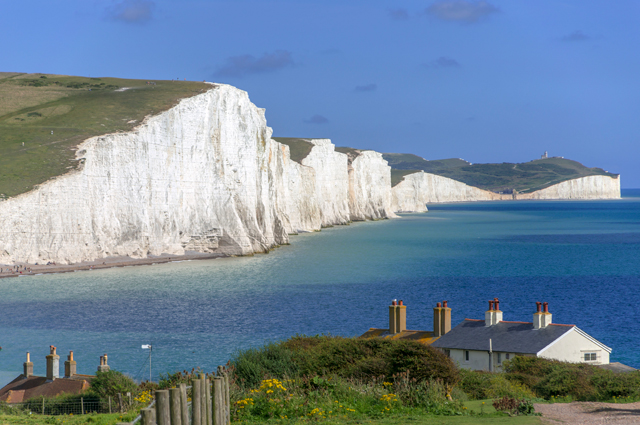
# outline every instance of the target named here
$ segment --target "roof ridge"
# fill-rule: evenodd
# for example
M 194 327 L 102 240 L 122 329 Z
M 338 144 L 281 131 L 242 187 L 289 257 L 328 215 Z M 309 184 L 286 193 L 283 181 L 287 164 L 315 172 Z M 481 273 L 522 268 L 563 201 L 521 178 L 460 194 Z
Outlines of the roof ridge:
M 477 319 L 472 319 L 466 318 L 463 320 L 468 321 L 473 321 L 482 322 L 485 320 Z
M 518 323 L 529 324 L 533 324 L 533 322 L 516 321 L 506 321 L 502 320 L 504 321 L 500 321 L 500 323 L 504 322 L 505 323 Z
M 549 325 L 562 326 L 573 327 L 577 325 L 571 324 L 561 324 L 555 323 L 550 323 Z

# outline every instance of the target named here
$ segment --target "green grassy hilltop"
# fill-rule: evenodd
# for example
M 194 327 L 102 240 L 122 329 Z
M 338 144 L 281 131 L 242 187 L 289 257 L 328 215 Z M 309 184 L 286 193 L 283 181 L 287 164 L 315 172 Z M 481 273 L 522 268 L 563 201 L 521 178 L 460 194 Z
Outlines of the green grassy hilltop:
M 386 153 L 382 155 L 392 168 L 392 186 L 400 183 L 405 175 L 411 174 L 420 170 L 430 173 L 446 177 L 483 189 L 496 192 L 510 192 L 514 189 L 526 193 L 536 191 L 564 181 L 593 175 L 618 176 L 598 168 L 589 168 L 575 161 L 557 157 L 539 159 L 524 163 L 472 164 L 461 159 L 427 160 L 412 154 Z
M 172 107 L 182 98 L 193 96 L 212 87 L 208 84 L 200 82 L 95 78 L 42 74 L 30 74 L 2 72 L 0 76 L 0 197 L 11 197 L 25 192 L 55 176 L 62 175 L 77 165 L 75 159 L 75 147 L 85 139 L 102 134 L 130 130 L 141 122 L 145 116 L 159 113 Z

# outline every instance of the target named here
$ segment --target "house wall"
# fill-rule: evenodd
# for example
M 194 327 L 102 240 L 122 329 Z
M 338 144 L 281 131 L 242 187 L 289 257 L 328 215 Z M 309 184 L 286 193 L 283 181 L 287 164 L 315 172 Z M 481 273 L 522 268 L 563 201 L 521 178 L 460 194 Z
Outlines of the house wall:
M 576 362 L 596 364 L 609 364 L 609 352 L 605 350 L 599 345 L 593 342 L 575 330 L 566 334 L 552 345 L 538 354 L 540 357 L 570 362 Z M 596 361 L 584 361 L 584 356 L 585 352 L 594 352 L 598 355 Z
M 450 356 L 454 363 L 456 363 L 459 367 L 472 370 L 478 370 L 489 371 L 489 355 L 488 351 L 477 351 L 469 350 L 469 361 L 465 361 L 465 350 L 450 349 Z M 507 359 L 506 357 L 508 353 L 511 360 L 516 355 L 515 353 L 497 352 L 493 352 L 493 356 L 492 360 L 493 364 L 493 371 L 498 372 L 502 372 L 502 364 Z M 499 358 L 500 353 L 500 362 L 498 362 Z

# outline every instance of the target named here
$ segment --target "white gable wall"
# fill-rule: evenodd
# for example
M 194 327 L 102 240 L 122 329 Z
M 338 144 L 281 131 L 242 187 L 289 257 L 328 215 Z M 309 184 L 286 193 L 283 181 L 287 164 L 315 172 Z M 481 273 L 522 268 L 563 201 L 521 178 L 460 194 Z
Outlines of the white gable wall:
M 576 327 L 536 354 L 540 357 L 557 360 L 577 363 L 604 364 L 609 364 L 609 357 L 611 349 L 601 344 Z M 585 361 L 585 353 L 596 353 L 596 361 Z

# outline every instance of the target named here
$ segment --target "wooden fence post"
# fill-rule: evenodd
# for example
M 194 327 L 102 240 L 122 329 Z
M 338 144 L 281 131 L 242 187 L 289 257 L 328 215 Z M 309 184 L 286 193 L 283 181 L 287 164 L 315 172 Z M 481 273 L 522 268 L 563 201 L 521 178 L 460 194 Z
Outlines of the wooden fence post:
M 118 394 L 119 403 L 120 413 L 124 413 L 124 407 L 122 395 L 123 394 L 119 393 Z
M 169 388 L 170 410 L 170 419 L 171 425 L 182 425 L 181 399 L 180 392 L 180 388 Z
M 213 409 L 211 395 L 211 381 L 208 377 L 205 381 L 205 403 L 207 407 L 207 421 L 206 425 L 213 425 Z
M 182 425 L 189 425 L 189 415 L 187 395 L 187 387 L 185 383 L 182 383 L 179 385 L 180 393 L 181 409 Z
M 43 395 L 42 402 L 42 415 L 46 414 L 45 413 L 45 399 Z
M 112 400 L 110 395 L 108 398 L 109 410 L 109 414 L 113 413 L 112 412 L 111 402 Z
M 84 415 L 84 406 L 83 397 L 81 397 L 81 414 Z
M 202 425 L 201 418 L 201 406 L 199 401 L 201 397 L 201 387 L 199 379 L 193 379 L 192 382 L 192 425 Z
M 230 391 L 229 378 L 230 380 L 228 373 L 225 373 L 225 394 L 226 400 L 225 398 L 226 410 L 227 413 L 226 418 L 226 423 L 230 425 L 230 412 L 231 408 L 230 403 Z
M 156 425 L 156 413 L 155 409 L 151 408 L 143 408 L 145 409 L 141 409 L 141 421 L 142 425 Z
M 205 389 L 206 384 L 206 380 L 203 373 L 200 374 L 200 378 L 201 396 L 199 402 L 200 402 L 201 410 L 201 424 L 203 425 L 207 425 L 207 417 L 206 394 L 206 387 Z
M 171 425 L 170 409 L 169 394 L 168 390 L 158 390 L 155 392 L 156 400 L 156 419 L 157 425 Z
M 213 397 L 214 413 L 214 425 L 224 425 L 224 418 L 225 416 L 223 403 L 222 384 L 222 380 L 219 376 L 214 378 L 214 393 Z

